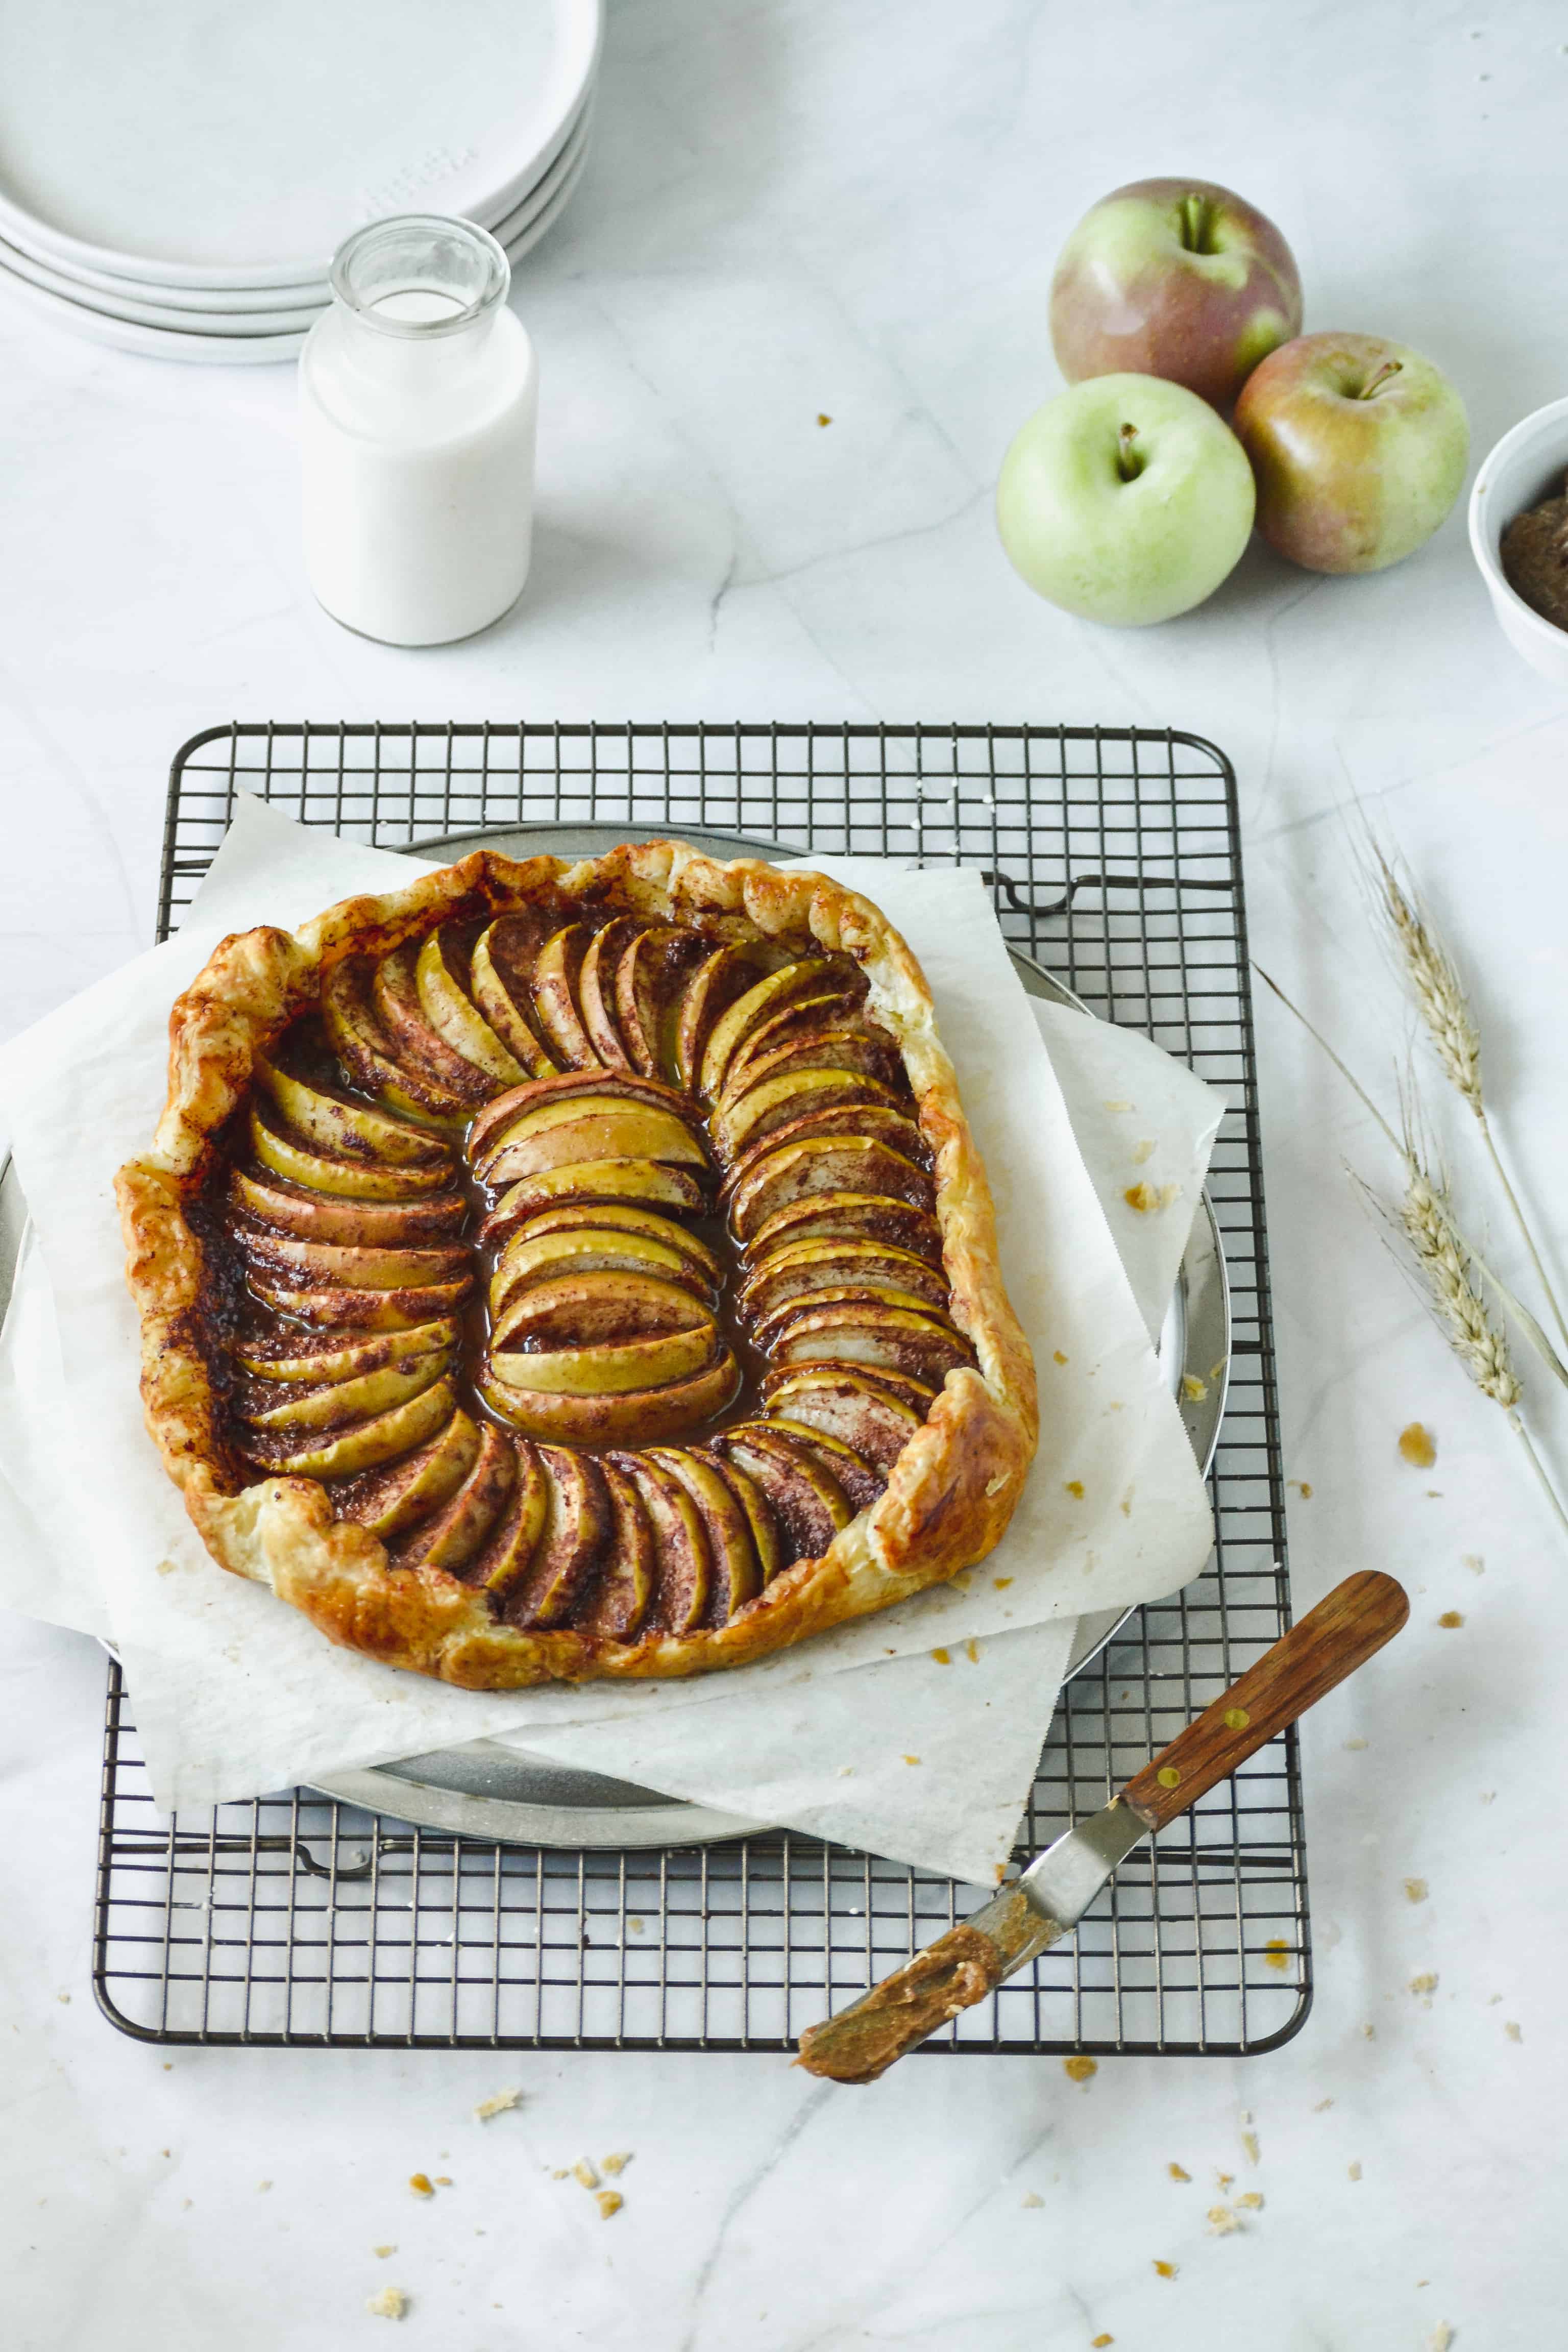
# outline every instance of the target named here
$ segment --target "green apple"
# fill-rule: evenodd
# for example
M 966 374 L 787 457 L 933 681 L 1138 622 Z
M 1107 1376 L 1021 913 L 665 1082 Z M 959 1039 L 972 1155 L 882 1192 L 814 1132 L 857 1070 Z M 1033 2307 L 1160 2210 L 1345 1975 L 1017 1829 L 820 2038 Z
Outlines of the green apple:
M 1398 562 L 1430 538 L 1451 509 L 1463 483 L 1468 451 L 1468 423 L 1460 395 L 1442 371 L 1414 350 L 1380 337 L 1324 332 L 1300 337 L 1271 353 L 1247 379 L 1237 404 L 1235 426 L 1258 478 L 1259 530 L 1279 552 L 1305 568 L 1327 573 L 1368 573 Z
M 1247 542 L 1256 506 L 1252 473 L 1241 446 L 1212 406 L 1181 385 L 1137 373 L 1089 379 L 1046 404 L 1023 425 L 1005 456 L 997 489 L 998 525 L 1005 552 L 1020 574 L 1041 596 L 1085 618 L 1119 626 L 1144 625 L 1171 618 L 1205 601 L 1234 568 Z

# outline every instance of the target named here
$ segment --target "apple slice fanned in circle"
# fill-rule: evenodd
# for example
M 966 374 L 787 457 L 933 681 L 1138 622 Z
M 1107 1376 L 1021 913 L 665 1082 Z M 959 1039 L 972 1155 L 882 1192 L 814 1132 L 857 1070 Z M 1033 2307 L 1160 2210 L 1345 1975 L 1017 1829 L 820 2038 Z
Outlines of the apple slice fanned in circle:
M 246 1430 L 240 1441 L 241 1451 L 270 1473 L 307 1475 L 323 1481 L 347 1476 L 393 1460 L 429 1439 L 450 1418 L 456 1404 L 455 1386 L 449 1374 L 411 1400 L 384 1413 L 300 1444 L 300 1434 Z
M 622 1159 L 668 1162 L 708 1172 L 709 1161 L 703 1146 L 687 1121 L 650 1106 L 589 1095 L 537 1109 L 507 1129 L 474 1172 L 492 1189 L 574 1162 Z
M 590 1345 L 574 1344 L 534 1351 L 508 1349 L 492 1350 L 490 1361 L 496 1378 L 510 1389 L 578 1396 L 611 1396 L 667 1386 L 702 1370 L 713 1360 L 716 1338 L 710 1318 L 699 1324 L 630 1340 L 607 1341 Z
M 464 1580 L 480 1588 L 499 1609 L 519 1587 L 535 1557 L 544 1531 L 550 1507 L 551 1481 L 537 1448 L 521 1437 L 512 1436 L 510 1441 L 513 1455 L 515 1474 L 508 1500 L 481 1550 L 463 1570 Z
M 779 1128 L 816 1112 L 862 1104 L 898 1113 L 901 1099 L 889 1088 L 860 1074 L 825 1068 L 798 1071 L 785 1070 L 737 1094 L 726 1109 L 716 1113 L 711 1123 L 711 1139 L 722 1160 L 732 1162 Z
M 711 1442 L 713 1450 L 738 1465 L 756 1483 L 769 1502 L 784 1538 L 790 1560 L 821 1557 L 854 1514 L 841 1486 L 814 1456 L 764 1423 L 748 1423 L 722 1431 Z
M 350 1379 L 445 1348 L 456 1348 L 459 1329 L 455 1318 L 438 1318 L 404 1330 L 362 1336 L 346 1331 L 325 1334 L 286 1330 L 280 1327 L 235 1342 L 231 1351 L 236 1364 L 246 1373 L 271 1381 L 311 1383 Z
M 479 1073 L 471 1057 L 464 1055 L 428 1016 L 425 991 L 420 980 L 420 965 L 426 950 L 435 948 L 435 934 L 422 947 L 410 940 L 381 958 L 373 968 L 369 990 L 370 1001 L 397 1061 L 434 1079 L 466 1102 L 475 1092 Z M 513 1064 L 506 1075 L 513 1077 L 522 1075 Z
M 460 1192 L 441 1193 L 408 1201 L 371 1201 L 322 1194 L 280 1180 L 268 1184 L 237 1168 L 230 1178 L 230 1196 L 237 1207 L 257 1223 L 301 1238 L 333 1243 L 380 1245 L 445 1241 L 459 1233 L 467 1214 L 467 1203 Z
M 489 1024 L 524 1071 L 535 1078 L 552 1075 L 557 1066 L 533 1017 L 528 977 L 543 929 L 543 919 L 531 915 L 500 917 L 482 932 L 475 944 L 469 966 L 470 985 L 476 1003 Z
M 531 1223 L 520 1229 L 505 1245 L 492 1276 L 489 1295 L 494 1330 L 499 1330 L 509 1302 L 521 1290 L 565 1274 L 605 1273 L 647 1276 L 679 1286 L 700 1298 L 711 1298 L 714 1286 L 699 1262 L 684 1250 L 647 1234 L 587 1223 L 540 1233 Z
M 755 1324 L 786 1303 L 817 1290 L 873 1283 L 893 1286 L 945 1318 L 951 1303 L 946 1276 L 914 1253 L 871 1242 L 813 1240 L 783 1244 L 757 1259 L 736 1300 L 740 1314 Z
M 917 1124 L 900 1111 L 872 1105 L 848 1105 L 808 1110 L 774 1129 L 736 1159 L 727 1173 L 727 1186 L 737 1187 L 763 1153 L 816 1137 L 852 1136 L 884 1144 L 889 1150 L 923 1168 L 929 1163 L 929 1151 Z
M 836 1286 L 823 1286 L 783 1301 L 758 1320 L 752 1334 L 753 1345 L 772 1360 L 787 1334 L 805 1318 L 836 1308 L 866 1307 L 911 1313 L 929 1320 L 956 1339 L 958 1335 L 945 1307 L 933 1307 L 918 1294 L 891 1284 L 868 1278 Z
M 640 1442 L 652 1444 L 676 1438 L 728 1409 L 741 1384 L 741 1369 L 729 1349 L 720 1347 L 710 1361 L 693 1374 L 649 1388 L 613 1393 L 597 1389 L 578 1392 L 532 1390 L 512 1385 L 503 1375 L 510 1359 L 490 1359 L 477 1381 L 481 1396 L 500 1417 L 533 1438 L 566 1444 L 626 1445 Z
M 764 1391 L 769 1414 L 841 1440 L 886 1476 L 909 1440 L 923 1424 L 931 1392 L 916 1402 L 894 1394 L 889 1388 L 875 1386 L 863 1370 L 841 1365 L 814 1364 L 781 1372 Z
M 822 1026 L 805 1033 L 747 1065 L 742 1078 L 731 1089 L 728 1086 L 718 1097 L 717 1108 L 721 1116 L 744 1092 L 781 1074 L 820 1068 L 855 1073 L 876 1080 L 898 1096 L 904 1073 L 897 1047 L 886 1034 L 865 1023 L 847 1024 Z
M 589 1349 L 660 1334 L 714 1333 L 713 1310 L 687 1286 L 645 1273 L 596 1270 L 559 1273 L 516 1289 L 491 1330 L 491 1352 L 497 1356 L 521 1350 Z
M 576 1069 L 604 1066 L 584 1024 L 576 998 L 580 971 L 593 935 L 586 922 L 566 924 L 543 943 L 533 967 L 531 982 L 534 1015 L 552 1056 L 566 1068 Z
M 405 1362 L 390 1364 L 355 1377 L 315 1384 L 287 1383 L 274 1390 L 271 1383 L 248 1381 L 240 1385 L 236 1402 L 239 1415 L 252 1429 L 288 1431 L 324 1430 L 370 1419 L 416 1397 L 437 1383 L 453 1360 L 450 1348 L 438 1348 Z
M 810 1138 L 795 1144 L 763 1150 L 728 1187 L 728 1208 L 733 1230 L 748 1244 L 773 1216 L 803 1201 L 831 1192 L 857 1192 L 902 1202 L 930 1215 L 935 1201 L 931 1179 L 924 1170 L 882 1144 L 858 1137 Z
M 747 1519 L 763 1587 L 786 1564 L 786 1546 L 772 1505 L 755 1480 L 736 1463 L 727 1459 L 708 1446 L 695 1446 L 685 1449 L 695 1458 L 710 1464 L 736 1498 Z
M 635 1639 L 645 1622 L 658 1577 L 658 1551 L 652 1524 L 636 1482 L 613 1456 L 607 1454 L 597 1463 L 609 1507 L 609 1530 L 591 1587 L 575 1614 L 584 1633 L 626 1643 Z
M 710 942 L 700 934 L 686 927 L 660 925 L 638 931 L 620 955 L 615 971 L 615 1013 L 617 1028 L 635 1070 L 652 1078 L 679 1076 L 677 1034 L 679 1009 L 687 979 L 708 952 Z
M 617 1025 L 615 1011 L 616 972 L 621 956 L 637 933 L 637 925 L 627 917 L 616 917 L 595 932 L 583 957 L 577 976 L 576 1004 L 583 1028 L 599 1062 L 609 1069 L 631 1070 L 634 1066 Z
M 707 1612 L 709 1622 L 722 1625 L 761 1591 L 763 1577 L 748 1517 L 726 1481 L 710 1460 L 689 1449 L 653 1447 L 644 1457 L 682 1485 L 702 1523 L 709 1555 L 710 1585 Z
M 596 1462 L 562 1447 L 542 1444 L 535 1450 L 545 1475 L 547 1496 L 543 1529 L 529 1566 L 508 1594 L 501 1612 L 509 1623 L 542 1630 L 563 1622 L 584 1588 L 611 1530 L 609 1498 Z
M 254 1064 L 254 1076 L 283 1118 L 311 1148 L 324 1153 L 392 1166 L 440 1171 L 436 1181 L 449 1183 L 454 1164 L 449 1149 L 426 1129 L 304 1081 L 259 1055 Z
M 521 1241 L 585 1231 L 652 1242 L 684 1258 L 693 1281 L 716 1297 L 724 1281 L 724 1270 L 715 1254 L 697 1236 L 670 1217 L 627 1202 L 605 1202 L 561 1205 L 536 1213 Z
M 731 1004 L 739 999 L 770 967 L 761 949 L 751 945 L 731 944 L 710 950 L 682 985 L 667 1018 L 674 1075 L 679 1085 L 689 1093 L 698 1092 L 703 1054 L 715 1024 Z
M 269 1280 L 292 1282 L 301 1287 L 337 1283 L 352 1289 L 390 1289 L 469 1281 L 469 1254 L 466 1246 L 400 1248 L 321 1243 L 237 1224 L 234 1231 L 250 1260 Z
M 327 1034 L 351 1083 L 389 1108 L 453 1136 L 459 1134 L 468 1116 L 488 1097 L 490 1087 L 477 1071 L 452 1082 L 418 1061 L 391 1039 L 370 1002 L 368 961 L 350 956 L 331 970 L 321 988 L 321 1015 Z
M 703 1050 L 699 1078 L 700 1092 L 710 1103 L 721 1093 L 732 1057 L 758 1024 L 793 1002 L 817 992 L 838 968 L 832 958 L 808 957 L 796 960 L 767 974 L 737 997 L 713 1024 Z
M 763 1219 L 744 1247 L 746 1263 L 752 1270 L 780 1247 L 799 1240 L 861 1240 L 885 1243 L 941 1266 L 942 1260 L 942 1236 L 933 1215 L 907 1202 L 890 1198 L 846 1190 L 808 1196 Z
M 394 1465 L 361 1474 L 329 1488 L 338 1517 L 350 1518 L 384 1541 L 424 1518 L 459 1489 L 479 1451 L 479 1428 L 468 1413 L 457 1408 L 437 1437 Z
M 632 1483 L 647 1515 L 653 1534 L 657 1564 L 652 1612 L 660 1629 L 678 1633 L 690 1631 L 704 1620 L 711 1584 L 711 1563 L 706 1531 L 696 1506 L 681 1482 L 649 1454 L 617 1453 L 608 1458 Z
M 276 1176 L 304 1190 L 344 1200 L 401 1202 L 443 1192 L 450 1183 L 453 1172 L 450 1164 L 429 1167 L 377 1164 L 363 1159 L 331 1156 L 307 1149 L 261 1116 L 254 1101 L 249 1113 L 248 1131 L 252 1153 L 265 1178 Z
M 313 1326 L 380 1332 L 400 1331 L 454 1312 L 472 1291 L 474 1278 L 468 1273 L 458 1281 L 381 1290 L 329 1286 L 293 1287 L 285 1277 L 268 1280 L 268 1269 L 252 1264 L 247 1275 L 247 1287 L 256 1298 L 277 1313 Z
M 657 1109 L 663 1109 L 689 1125 L 694 1118 L 693 1108 L 685 1096 L 658 1080 L 629 1072 L 595 1069 L 559 1073 L 512 1087 L 497 1096 L 476 1115 L 468 1134 L 468 1158 L 476 1173 L 499 1146 L 503 1131 L 531 1112 L 584 1094 L 641 1103 Z
M 510 1439 L 488 1423 L 481 1430 L 478 1454 L 461 1485 L 434 1515 L 425 1520 L 390 1555 L 394 1569 L 433 1568 L 453 1572 L 462 1570 L 479 1553 L 505 1508 L 516 1480 L 516 1456 Z
M 871 1507 L 885 1490 L 886 1476 L 848 1441 L 773 1409 L 767 1416 L 767 1425 L 794 1441 L 836 1479 L 855 1512 Z
M 927 1316 L 894 1307 L 858 1302 L 824 1307 L 801 1314 L 784 1329 L 773 1343 L 773 1363 L 784 1367 L 819 1362 L 841 1362 L 889 1368 L 941 1385 L 950 1371 L 973 1361 L 972 1350 L 953 1329 Z
M 481 1243 L 496 1244 L 539 1213 L 563 1207 L 621 1204 L 701 1214 L 706 1203 L 701 1187 L 687 1170 L 654 1160 L 612 1158 L 558 1166 L 511 1184 L 482 1223 L 479 1236 Z
M 826 1033 L 847 1032 L 891 1043 L 877 1024 L 860 1014 L 856 995 L 830 987 L 786 1005 L 758 1024 L 742 1040 L 732 1055 L 724 1075 L 720 1099 L 731 1102 L 752 1084 L 752 1073 L 761 1066 L 776 1068 L 775 1057 L 783 1049 Z

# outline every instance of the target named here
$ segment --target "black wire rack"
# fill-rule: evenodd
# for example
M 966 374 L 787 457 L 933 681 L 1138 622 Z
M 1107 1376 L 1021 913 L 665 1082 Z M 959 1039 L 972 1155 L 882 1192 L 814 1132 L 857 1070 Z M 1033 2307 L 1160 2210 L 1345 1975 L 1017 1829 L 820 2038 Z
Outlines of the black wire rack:
M 1227 1261 L 1235 1322 L 1227 1407 L 1211 1480 L 1216 1546 L 1206 1571 L 1173 1601 L 1138 1611 L 1113 1643 L 1069 1683 L 1052 1725 L 1020 1837 L 1021 1857 L 1093 1809 L 1284 1631 L 1289 1620 L 1244 908 L 1234 773 L 1214 745 L 1178 731 L 1000 727 L 524 724 L 226 725 L 195 737 L 174 759 L 168 805 L 158 936 L 175 928 L 246 791 L 300 820 L 393 848 L 487 826 L 581 821 L 732 831 L 810 849 L 978 863 L 990 879 L 1004 930 L 1106 1018 L 1135 1027 L 1191 1064 L 1228 1102 L 1208 1181 Z M 305 1790 L 169 1817 L 153 1808 L 118 1669 L 110 1675 L 95 1934 L 95 1983 L 103 2010 L 123 2031 L 158 2042 L 786 2051 L 805 2026 L 860 1992 L 983 1899 L 931 1874 L 787 1832 L 658 1853 L 538 1850 L 416 1829 Z M 1125 1865 L 1077 1933 L 926 2046 L 932 2053 L 1241 2053 L 1275 2047 L 1301 2025 L 1311 1996 L 1305 1848 L 1297 1746 L 1288 1732 Z

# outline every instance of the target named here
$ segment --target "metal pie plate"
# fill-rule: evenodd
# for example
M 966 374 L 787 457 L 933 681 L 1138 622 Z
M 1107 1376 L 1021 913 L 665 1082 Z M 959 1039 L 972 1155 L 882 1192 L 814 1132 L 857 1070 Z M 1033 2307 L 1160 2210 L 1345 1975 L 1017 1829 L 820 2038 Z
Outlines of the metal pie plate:
M 450 1833 L 536 1846 L 646 1848 L 709 1843 L 766 1826 L 603 1775 L 517 1751 L 489 1738 L 369 1768 L 342 1770 L 314 1784 L 322 1793 L 372 1812 Z M 1228 1282 L 1217 1224 L 1206 1191 L 1190 1235 L 1157 1346 L 1158 1359 L 1174 1396 L 1200 1470 L 1206 1476 L 1217 1443 L 1228 1382 L 1231 1324 Z M 676 828 L 609 824 L 541 824 L 449 835 L 412 845 L 410 855 L 452 859 L 481 846 L 514 856 L 595 856 L 620 842 L 665 838 Z M 26 1218 L 20 1185 L 8 1158 L 0 1172 L 0 1320 L 7 1307 Z M 1081 1617 L 1067 1669 L 1069 1679 L 1102 1650 L 1134 1612 L 1127 1608 Z M 778 857 L 779 845 L 741 835 L 681 825 L 679 837 L 719 857 Z M 1027 955 L 1009 948 L 1026 992 L 1094 1015 L 1070 990 Z M 1182 1395 L 1184 1376 L 1192 1373 L 1204 1391 L 1195 1400 Z

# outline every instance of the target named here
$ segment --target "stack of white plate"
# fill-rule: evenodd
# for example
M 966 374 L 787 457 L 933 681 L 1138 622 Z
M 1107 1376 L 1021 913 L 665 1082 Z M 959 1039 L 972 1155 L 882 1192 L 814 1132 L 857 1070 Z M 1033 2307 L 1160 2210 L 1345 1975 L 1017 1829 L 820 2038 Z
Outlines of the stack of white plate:
M 601 0 L 0 0 L 0 290 L 6 301 L 118 348 L 162 357 L 231 363 L 291 359 L 329 298 L 329 262 L 344 236 L 367 219 L 424 210 L 468 218 L 491 231 L 515 263 L 559 219 L 585 167 L 601 40 Z

